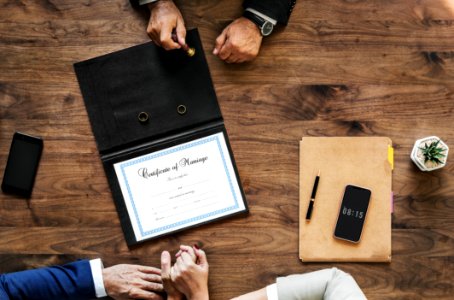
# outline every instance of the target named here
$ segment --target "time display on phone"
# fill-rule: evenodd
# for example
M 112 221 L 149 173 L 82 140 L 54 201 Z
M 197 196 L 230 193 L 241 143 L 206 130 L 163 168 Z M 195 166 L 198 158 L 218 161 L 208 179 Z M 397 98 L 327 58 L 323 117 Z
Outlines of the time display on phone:
M 371 195 L 371 191 L 365 188 L 351 185 L 347 185 L 343 197 L 334 234 L 334 237 L 356 243 L 360 240 L 364 223 L 365 221 Z
M 365 214 L 365 212 L 364 211 L 356 210 L 349 208 L 345 206 L 343 206 L 342 213 L 344 215 L 360 219 L 363 219 Z

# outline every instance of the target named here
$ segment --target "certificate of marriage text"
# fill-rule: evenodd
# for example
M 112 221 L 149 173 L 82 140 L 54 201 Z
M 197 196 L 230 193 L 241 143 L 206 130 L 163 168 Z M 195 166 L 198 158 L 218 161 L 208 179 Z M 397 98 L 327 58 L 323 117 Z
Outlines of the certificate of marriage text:
M 215 134 L 114 164 L 114 167 L 135 235 L 137 241 L 157 236 L 233 214 L 245 210 L 245 204 L 234 170 L 223 132 Z

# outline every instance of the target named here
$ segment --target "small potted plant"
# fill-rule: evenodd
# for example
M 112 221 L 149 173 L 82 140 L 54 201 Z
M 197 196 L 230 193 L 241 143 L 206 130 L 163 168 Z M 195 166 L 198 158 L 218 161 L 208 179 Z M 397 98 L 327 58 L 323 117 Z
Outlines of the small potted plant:
M 449 149 L 447 145 L 439 138 L 435 136 L 430 136 L 417 140 L 415 143 L 411 154 L 411 158 L 421 171 L 430 171 L 442 168 L 446 165 L 448 154 Z

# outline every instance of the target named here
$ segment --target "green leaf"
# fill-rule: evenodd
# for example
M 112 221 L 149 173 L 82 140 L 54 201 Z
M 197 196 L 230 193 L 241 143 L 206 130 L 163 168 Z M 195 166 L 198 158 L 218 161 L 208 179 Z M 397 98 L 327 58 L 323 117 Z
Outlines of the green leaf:
M 428 146 L 427 142 L 424 142 L 424 147 L 419 147 L 424 157 L 424 161 L 426 164 L 429 160 L 430 161 L 437 164 L 442 164 L 442 163 L 441 159 L 447 155 L 441 153 L 447 150 L 443 148 L 438 146 L 440 142 L 440 140 L 439 140 L 431 142 Z

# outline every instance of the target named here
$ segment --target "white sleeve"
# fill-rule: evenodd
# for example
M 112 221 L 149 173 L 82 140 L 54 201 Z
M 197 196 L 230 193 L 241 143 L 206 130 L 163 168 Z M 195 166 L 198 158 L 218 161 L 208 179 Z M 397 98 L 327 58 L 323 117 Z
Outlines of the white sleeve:
M 139 0 L 139 5 L 144 5 L 150 3 L 156 2 L 160 0 Z
M 336 268 L 331 268 L 305 274 L 297 275 L 293 275 L 277 279 L 277 285 L 279 300 L 335 300 L 362 300 L 367 299 L 352 276 Z
M 337 299 L 362 300 L 367 299 L 354 279 L 351 275 L 340 270 L 332 267 L 333 273 L 333 277 L 328 283 L 327 288 L 324 295 L 324 299 L 328 299 L 332 300 Z
M 96 296 L 97 298 L 106 297 L 107 295 L 104 285 L 102 273 L 103 265 L 101 259 L 97 258 L 99 259 L 94 259 L 89 261 L 92 273 L 94 285 Z
M 278 300 L 278 292 L 276 283 L 274 284 L 268 285 L 266 288 L 267 299 L 270 300 Z
M 276 23 L 278 22 L 274 19 L 254 9 L 250 8 L 246 8 L 245 10 L 251 12 L 264 19 L 267 21 L 271 22 L 274 25 L 278 24 Z

